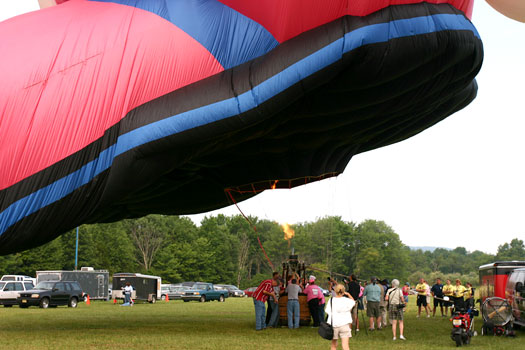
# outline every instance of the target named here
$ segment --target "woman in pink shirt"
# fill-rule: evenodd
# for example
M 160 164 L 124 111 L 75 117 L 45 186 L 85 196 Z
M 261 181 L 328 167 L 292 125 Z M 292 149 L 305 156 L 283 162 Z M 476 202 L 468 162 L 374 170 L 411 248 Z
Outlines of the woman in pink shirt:
M 321 321 L 319 307 L 321 299 L 324 298 L 322 291 L 315 283 L 315 276 L 311 275 L 309 278 L 309 284 L 305 287 L 303 291 L 307 296 L 307 300 L 310 312 L 313 319 L 313 326 L 318 327 Z

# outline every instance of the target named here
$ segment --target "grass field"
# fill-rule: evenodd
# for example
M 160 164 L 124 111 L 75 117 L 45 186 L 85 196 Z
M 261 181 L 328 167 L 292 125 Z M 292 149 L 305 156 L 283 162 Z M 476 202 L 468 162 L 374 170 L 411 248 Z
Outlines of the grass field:
M 329 349 L 329 342 L 319 337 L 316 330 L 306 326 L 296 330 L 284 328 L 255 332 L 253 303 L 251 298 L 228 298 L 225 303 L 211 302 L 206 303 L 174 301 L 152 304 L 137 304 L 132 307 L 121 307 L 108 302 L 92 302 L 89 306 L 82 303 L 75 309 L 64 307 L 41 309 L 34 307 L 28 309 L 10 308 L 0 308 L 0 336 L 2 349 L 194 349 L 250 350 L 261 349 Z M 455 348 L 455 344 L 450 338 L 451 322 L 443 317 L 416 319 L 415 305 L 411 305 L 405 317 L 405 334 L 407 341 L 393 341 L 390 328 L 365 335 L 364 328 L 350 340 L 350 348 L 373 349 L 448 349 Z M 525 349 L 525 331 L 520 331 L 517 338 L 491 337 L 476 336 L 466 348 L 471 349 L 481 349 L 516 350 Z M 479 333 L 481 320 L 478 316 L 476 327 Z

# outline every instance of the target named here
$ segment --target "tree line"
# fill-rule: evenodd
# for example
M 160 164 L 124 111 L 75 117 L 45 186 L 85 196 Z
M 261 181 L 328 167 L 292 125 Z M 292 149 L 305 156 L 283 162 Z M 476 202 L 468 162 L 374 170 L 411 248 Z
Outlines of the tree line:
M 277 222 L 249 217 L 256 229 L 240 215 L 232 216 L 221 215 L 203 218 L 199 227 L 186 216 L 150 215 L 142 218 L 124 220 L 116 223 L 84 225 L 79 227 L 78 267 L 91 266 L 97 269 L 108 269 L 111 275 L 116 272 L 138 272 L 161 276 L 166 284 L 187 281 L 204 281 L 237 285 L 243 288 L 255 285 L 270 274 L 272 269 L 260 245 L 262 245 L 275 270 L 280 271 L 281 265 L 289 256 L 293 248 L 305 264 L 316 269 L 319 280 L 324 281 L 329 274 L 318 271 L 331 271 L 347 275 L 354 273 L 364 280 L 372 276 L 391 279 L 396 278 L 414 283 L 422 276 L 430 281 L 437 277 L 454 279 L 458 277 L 476 284 L 478 266 L 498 260 L 525 260 L 525 246 L 522 240 L 516 239 L 500 245 L 495 255 L 477 251 L 469 252 L 464 246 L 451 250 L 439 248 L 432 251 L 412 250 L 403 243 L 397 233 L 383 221 L 367 220 L 360 223 L 346 222 L 339 217 L 325 217 L 313 222 L 308 222 L 292 225 L 296 235 L 291 239 L 285 241 L 283 230 Z M 76 232 L 72 230 L 45 245 L 15 254 L 0 256 L 0 274 L 24 274 L 34 276 L 37 270 L 74 270 L 75 256 Z

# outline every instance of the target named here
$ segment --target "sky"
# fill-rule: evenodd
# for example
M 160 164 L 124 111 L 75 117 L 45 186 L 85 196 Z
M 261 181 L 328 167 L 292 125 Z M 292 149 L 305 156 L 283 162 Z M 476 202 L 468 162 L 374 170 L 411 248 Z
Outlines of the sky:
M 342 174 L 334 178 L 291 189 L 270 190 L 238 204 L 245 214 L 282 223 L 310 222 L 326 216 L 341 216 L 343 220 L 358 223 L 367 219 L 382 220 L 392 227 L 406 245 L 413 246 L 465 247 L 469 251 L 479 250 L 489 253 L 496 253 L 498 246 L 515 238 L 525 240 L 525 164 L 523 152 L 525 148 L 525 97 L 523 85 L 525 81 L 525 24 L 509 19 L 498 13 L 483 1 L 476 0 L 472 20 L 482 39 L 484 46 L 484 64 L 477 78 L 479 90 L 477 98 L 466 108 L 414 137 L 399 143 L 354 156 Z M 38 0 L 0 0 L 0 22 L 13 16 L 38 9 Z M 220 210 L 189 217 L 198 224 L 205 216 L 220 214 L 233 215 L 240 213 L 234 205 Z

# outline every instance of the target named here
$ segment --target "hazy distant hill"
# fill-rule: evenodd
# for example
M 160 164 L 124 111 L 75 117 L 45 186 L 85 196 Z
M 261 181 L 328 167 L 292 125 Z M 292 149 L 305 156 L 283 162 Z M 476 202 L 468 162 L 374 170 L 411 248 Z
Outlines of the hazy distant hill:
M 417 250 L 428 251 L 432 252 L 437 249 L 439 248 L 448 250 L 452 250 L 451 248 L 441 247 L 423 246 L 410 246 L 408 247 L 412 250 Z

